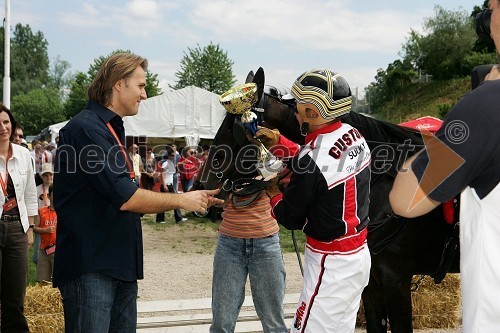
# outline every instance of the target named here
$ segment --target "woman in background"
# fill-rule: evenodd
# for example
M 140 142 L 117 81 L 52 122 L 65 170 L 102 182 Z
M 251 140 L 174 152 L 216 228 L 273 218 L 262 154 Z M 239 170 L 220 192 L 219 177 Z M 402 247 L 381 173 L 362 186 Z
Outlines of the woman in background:
M 27 148 L 11 143 L 16 129 L 16 121 L 8 108 L 0 103 L 0 183 L 1 187 L 0 196 L 0 222 L 0 267 L 1 273 L 0 277 L 1 317 L 1 332 L 29 332 L 28 324 L 24 315 L 24 301 L 26 290 L 28 249 L 33 243 L 32 225 L 38 209 L 33 160 Z

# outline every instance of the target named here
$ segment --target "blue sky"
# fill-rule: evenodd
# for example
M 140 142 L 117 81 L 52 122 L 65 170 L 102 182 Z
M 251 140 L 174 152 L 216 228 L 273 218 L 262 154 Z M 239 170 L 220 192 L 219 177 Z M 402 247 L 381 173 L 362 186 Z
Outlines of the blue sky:
M 290 87 L 296 77 L 304 71 L 314 68 L 327 68 L 343 74 L 350 84 L 354 95 L 357 87 L 360 98 L 364 88 L 373 81 L 378 68 L 386 69 L 388 64 L 400 58 L 398 54 L 411 29 L 421 30 L 424 18 L 434 17 L 434 7 L 436 3 L 448 10 L 464 10 L 469 14 L 475 5 L 482 6 L 483 0 L 378 0 L 370 1 L 348 0 L 257 0 L 245 1 L 223 0 L 40 0 L 11 0 L 11 27 L 18 23 L 29 24 L 33 31 L 42 31 L 49 44 L 48 49 L 51 61 L 58 55 L 71 64 L 71 72 L 86 71 L 95 58 L 107 55 L 115 49 L 128 49 L 149 59 L 151 72 L 158 74 L 162 88 L 176 81 L 174 73 L 180 69 L 180 61 L 188 47 L 204 46 L 212 42 L 220 46 L 234 62 L 233 71 L 239 84 L 243 82 L 249 70 L 256 70 L 260 65 L 265 69 L 267 83 L 279 86 Z M 0 2 L 0 15 L 5 16 L 5 2 Z

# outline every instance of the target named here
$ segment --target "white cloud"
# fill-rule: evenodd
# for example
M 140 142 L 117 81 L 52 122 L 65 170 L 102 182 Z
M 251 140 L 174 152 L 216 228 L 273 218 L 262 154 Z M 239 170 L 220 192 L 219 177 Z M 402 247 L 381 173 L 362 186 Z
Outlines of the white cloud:
M 147 38 L 157 33 L 164 23 L 162 13 L 159 5 L 156 1 L 150 0 L 132 0 L 123 6 L 123 9 L 118 10 L 114 18 L 118 18 L 121 22 L 123 32 L 130 36 L 138 38 Z
M 179 65 L 152 58 L 148 59 L 149 64 L 148 69 L 154 74 L 158 74 L 159 85 L 164 93 L 170 90 L 169 85 L 174 85 L 177 78 L 176 78 L 174 74 L 178 69 L 177 66 Z
M 85 28 L 101 28 L 107 25 L 108 21 L 105 17 L 106 12 L 92 4 L 84 3 L 81 8 L 76 11 L 63 13 L 60 14 L 60 20 L 62 24 L 72 27 Z
M 412 25 L 419 25 L 421 18 L 421 13 L 411 13 L 392 10 L 381 10 L 369 12 L 364 12 L 346 7 L 348 4 L 339 0 L 326 2 L 318 0 L 303 1 L 301 0 L 279 1 L 259 0 L 240 2 L 225 0 L 216 1 L 192 1 L 193 8 L 189 17 L 192 24 L 212 33 L 221 41 L 257 42 L 261 40 L 270 39 L 293 44 L 298 47 L 322 50 L 372 51 L 383 52 L 387 49 L 399 49 L 402 41 Z

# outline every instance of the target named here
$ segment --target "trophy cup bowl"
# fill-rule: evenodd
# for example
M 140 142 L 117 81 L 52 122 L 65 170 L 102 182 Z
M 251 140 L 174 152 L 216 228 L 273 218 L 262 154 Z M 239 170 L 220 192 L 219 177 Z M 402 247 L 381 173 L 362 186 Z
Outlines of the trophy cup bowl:
M 234 114 L 242 114 L 247 111 L 250 111 L 252 107 L 256 104 L 257 100 L 257 87 L 255 83 L 247 83 L 235 87 L 230 89 L 221 95 L 219 101 L 226 110 L 228 112 Z

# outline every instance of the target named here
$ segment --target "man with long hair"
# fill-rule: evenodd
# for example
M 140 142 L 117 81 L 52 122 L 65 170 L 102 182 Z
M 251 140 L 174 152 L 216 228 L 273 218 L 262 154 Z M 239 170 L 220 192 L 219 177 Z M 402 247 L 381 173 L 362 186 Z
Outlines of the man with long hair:
M 179 208 L 191 211 L 205 211 L 212 203 L 223 203 L 213 197 L 219 191 L 195 191 L 181 194 L 159 193 L 138 188 L 132 164 L 124 147 L 125 135 L 122 117 L 136 115 L 141 101 L 146 99 L 146 72 L 148 63 L 146 59 L 131 53 L 118 53 L 111 56 L 105 61 L 88 89 L 89 102 L 86 107 L 59 132 L 60 141 L 56 156 L 56 169 L 54 183 L 54 203 L 58 215 L 57 236 L 57 255 L 55 259 L 53 279 L 54 286 L 60 289 L 63 301 L 66 332 L 135 332 L 137 317 L 136 301 L 138 289 L 137 280 L 143 278 L 143 249 L 140 213 L 154 213 Z

